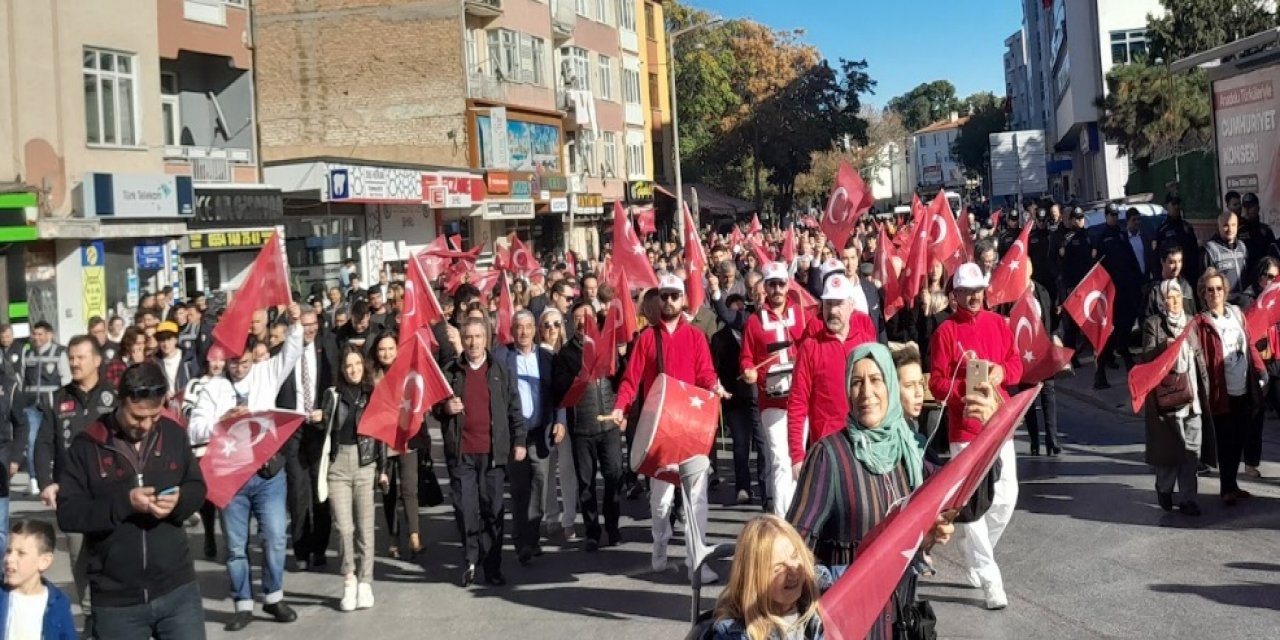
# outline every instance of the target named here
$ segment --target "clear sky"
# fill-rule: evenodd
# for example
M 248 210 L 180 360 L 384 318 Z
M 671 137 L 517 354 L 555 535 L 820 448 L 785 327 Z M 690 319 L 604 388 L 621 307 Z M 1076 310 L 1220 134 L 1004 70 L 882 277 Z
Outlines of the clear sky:
M 878 84 L 866 101 L 879 106 L 923 82 L 946 78 L 955 85 L 960 98 L 984 89 L 1002 97 L 1004 93 L 1003 59 L 1004 40 L 1021 26 L 1021 3 L 1016 0 L 684 0 L 691 5 L 726 18 L 746 17 L 781 30 L 804 28 L 803 40 L 818 47 L 823 56 L 834 62 L 840 58 L 867 59 L 869 74 Z

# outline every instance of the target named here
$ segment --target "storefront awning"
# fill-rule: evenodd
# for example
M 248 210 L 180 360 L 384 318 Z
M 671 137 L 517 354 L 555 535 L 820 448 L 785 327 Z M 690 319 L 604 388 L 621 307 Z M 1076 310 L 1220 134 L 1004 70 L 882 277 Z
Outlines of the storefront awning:
M 692 203 L 692 192 L 696 189 L 700 212 L 723 215 L 739 215 L 754 212 L 757 208 L 754 203 L 721 193 L 703 184 L 696 183 L 683 185 L 685 203 Z M 667 197 L 675 199 L 675 189 L 666 185 L 657 185 L 656 189 Z
M 188 229 L 185 221 L 160 221 L 102 222 L 98 219 L 78 218 L 41 218 L 36 225 L 41 239 L 101 239 L 154 238 L 185 235 Z

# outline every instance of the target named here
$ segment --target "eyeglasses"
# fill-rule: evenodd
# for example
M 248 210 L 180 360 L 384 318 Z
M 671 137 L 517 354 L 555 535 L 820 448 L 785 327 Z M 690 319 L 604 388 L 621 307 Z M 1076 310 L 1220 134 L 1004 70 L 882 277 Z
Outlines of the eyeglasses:
M 1205 288 L 1206 292 L 1222 292 L 1226 289 L 1221 286 L 1207 286 Z
M 561 322 L 547 322 L 542 324 L 543 329 L 557 328 L 556 329 L 563 327 Z
M 659 295 L 662 300 L 667 301 L 678 300 L 682 298 L 683 294 L 677 292 L 669 291 L 667 292 L 661 292 Z
M 765 286 L 769 288 L 786 288 L 788 283 L 786 281 L 776 280 L 765 281 Z
M 1280 274 L 1267 272 L 1269 273 L 1263 273 L 1261 277 L 1267 280 L 1273 280 L 1280 276 Z
M 168 391 L 167 385 L 157 385 L 157 386 L 123 389 L 120 394 L 127 399 L 134 400 L 139 400 L 162 399 L 167 395 Z

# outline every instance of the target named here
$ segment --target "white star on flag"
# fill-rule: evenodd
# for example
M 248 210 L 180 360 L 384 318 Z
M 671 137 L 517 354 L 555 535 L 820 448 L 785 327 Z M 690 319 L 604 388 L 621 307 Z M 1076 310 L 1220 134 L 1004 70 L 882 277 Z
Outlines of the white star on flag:
M 1276 303 L 1276 299 L 1273 297 L 1273 298 L 1269 300 L 1266 306 L 1269 309 L 1274 307 Z
M 229 457 L 237 451 L 236 442 L 232 439 L 229 438 L 222 441 L 222 455 L 225 457 Z
M 1028 350 L 1029 351 L 1026 351 L 1023 357 L 1025 361 L 1030 362 L 1034 359 L 1034 355 L 1032 351 Z
M 697 409 L 701 409 L 705 401 L 700 398 L 696 396 L 690 397 L 690 403 L 693 408 Z
M 633 247 L 632 252 L 636 254 L 643 254 L 644 250 L 642 246 L 638 244 L 634 244 Z
M 923 541 L 924 537 L 923 533 L 920 533 L 916 542 L 913 546 L 905 549 L 901 552 L 901 556 L 905 558 L 909 562 L 914 558 Z
M 1011 271 L 1015 271 L 1018 269 L 1019 263 L 1021 261 L 1015 260 L 1014 260 L 1010 262 L 1009 266 Z

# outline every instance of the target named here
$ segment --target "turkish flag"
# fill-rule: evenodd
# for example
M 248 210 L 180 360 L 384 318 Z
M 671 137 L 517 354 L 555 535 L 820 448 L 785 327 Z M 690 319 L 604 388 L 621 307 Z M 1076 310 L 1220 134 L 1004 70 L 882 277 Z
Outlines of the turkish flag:
M 964 245 L 956 219 L 943 192 L 941 190 L 930 205 L 928 211 L 931 220 L 930 241 L 930 255 L 933 260 L 943 263 L 949 273 L 954 273 L 956 269 L 967 260 L 967 255 L 964 251 Z
M 482 246 L 473 247 L 471 250 L 465 251 L 436 247 L 437 242 L 434 242 L 423 251 L 428 255 L 446 259 L 469 261 L 473 263 L 477 260 L 480 253 L 483 248 Z
M 713 393 L 660 372 L 646 396 L 641 413 L 635 426 L 635 441 L 630 454 L 631 468 L 648 477 L 654 477 L 675 484 L 680 483 L 679 470 L 672 468 L 696 456 L 706 455 L 711 449 L 718 425 L 720 398 Z
M 703 275 L 707 265 L 707 259 L 703 248 L 698 238 L 698 231 L 686 204 L 682 212 L 684 231 L 683 241 L 685 248 L 686 278 L 685 282 L 687 307 L 695 315 L 705 302 L 706 298 L 703 280 Z
M 964 259 L 960 262 L 970 261 L 974 259 L 974 237 L 967 208 L 960 214 L 957 230 L 962 244 L 960 249 L 963 253 Z M 949 268 L 948 273 L 954 273 L 954 268 Z
M 754 234 L 761 233 L 763 229 L 757 213 L 754 213 L 751 221 L 748 228 L 747 232 L 749 235 Z
M 784 238 L 781 250 L 781 256 L 788 266 L 794 263 L 797 253 L 794 225 L 784 231 Z
M 286 411 L 269 410 L 248 413 L 223 420 L 215 426 L 210 438 L 206 455 L 199 462 L 207 488 L 207 500 L 223 509 L 252 476 L 287 442 L 302 423 L 304 416 Z
M 930 252 L 930 229 L 932 225 L 926 220 L 915 225 L 911 243 L 901 273 L 902 298 L 906 307 L 914 307 L 923 288 L 928 273 Z
M 758 262 L 757 269 L 762 269 L 764 265 L 768 264 L 773 261 L 767 250 L 754 238 L 749 238 L 746 242 L 746 246 L 755 256 Z
M 272 306 L 285 306 L 293 303 L 288 280 L 288 271 L 284 256 L 284 238 L 278 233 L 274 233 L 258 254 L 228 307 L 212 332 L 212 339 L 223 347 L 229 359 L 237 359 L 243 353 L 253 315 L 256 311 Z
M 744 234 L 741 231 L 736 224 L 733 227 L 729 240 L 731 249 L 735 249 L 740 247 L 744 244 L 745 238 Z
M 911 223 L 914 225 L 923 224 L 927 218 L 929 210 L 921 201 L 918 194 L 913 194 L 911 209 Z
M 888 238 L 886 228 L 882 225 L 879 230 L 879 239 L 874 257 L 875 265 L 874 277 L 881 283 L 883 300 L 883 311 L 886 322 L 892 317 L 905 306 L 905 302 L 902 298 L 901 284 L 899 278 L 898 270 L 893 262 L 894 253 L 893 247 Z
M 793 279 L 788 281 L 787 297 L 804 310 L 812 312 L 816 312 L 821 306 L 820 302 L 803 286 Z
M 995 268 L 991 276 L 986 296 L 987 306 L 992 307 L 1017 300 L 1027 289 L 1031 281 L 1030 262 L 1027 256 L 1028 235 L 1032 225 L 1026 224 L 1022 229 L 1018 237 Z
M 1011 436 L 1040 389 L 1038 384 L 1003 403 L 978 436 L 970 444 L 914 491 L 902 507 L 893 509 L 860 543 L 853 562 L 848 569 L 820 599 L 818 612 L 827 638 L 831 640 L 863 640 L 876 623 L 905 572 L 928 535 L 935 527 L 939 514 L 964 506 L 994 463 L 1001 447 Z
M 657 288 L 658 281 L 644 248 L 621 206 L 615 202 L 613 228 L 613 251 L 614 265 L 620 271 L 625 272 L 625 286 L 619 289 L 619 295 L 627 295 L 630 289 Z
M 425 254 L 421 253 L 408 262 L 399 328 L 399 345 L 402 349 L 419 328 L 429 328 L 436 323 L 445 320 L 443 310 L 426 275 L 422 259 Z M 429 344 L 434 345 L 434 338 L 429 330 L 427 334 Z
M 1101 353 L 1107 340 L 1112 332 L 1112 312 L 1115 301 L 1115 287 L 1108 273 L 1099 261 L 1064 301 L 1062 306 L 1071 316 L 1094 347 L 1096 353 Z
M 512 271 L 511 260 L 511 255 L 510 248 L 501 246 L 495 245 L 494 256 L 494 261 L 493 265 L 495 269 L 502 271 Z
M 643 206 L 634 208 L 634 215 L 640 236 L 647 236 L 656 232 L 655 212 L 653 206 Z
M 1054 377 L 1068 365 L 1074 350 L 1054 344 L 1045 327 L 1043 320 L 1043 312 L 1034 294 L 1034 289 L 1029 287 L 1011 309 L 1008 320 L 1013 333 L 1014 349 L 1023 360 L 1023 373 L 1018 382 L 1023 383 L 1038 383 Z
M 447 259 L 438 255 L 439 252 L 447 251 L 446 242 L 444 236 L 437 236 L 425 249 L 416 256 L 416 260 L 420 263 L 424 274 L 428 282 L 435 282 L 447 267 Z
M 510 237 L 510 270 L 514 273 L 525 277 L 529 277 L 541 267 L 529 248 L 513 233 Z
M 847 161 L 841 161 L 827 204 L 819 225 L 838 254 L 843 250 L 859 218 L 875 203 L 870 189 Z
M 1269 329 L 1280 322 L 1280 283 L 1272 283 L 1265 288 L 1251 307 L 1245 313 L 1245 323 L 1248 334 L 1252 339 L 1257 340 L 1266 335 Z M 1275 350 L 1276 345 L 1270 347 Z
M 578 276 L 577 269 L 577 264 L 576 257 L 573 251 L 570 250 L 565 253 L 564 261 L 569 275 L 576 278 Z
M 512 323 L 514 312 L 514 307 L 506 277 L 500 276 L 498 284 L 498 301 L 496 335 L 500 344 L 509 344 L 513 343 L 512 328 Z
M 503 273 L 495 269 L 479 272 L 472 272 L 470 282 L 479 290 L 481 303 L 487 307 L 489 300 Z
M 807 228 L 811 229 L 815 228 L 819 228 L 819 224 L 811 215 L 805 215 L 800 218 L 801 225 Z
M 583 349 L 580 368 L 571 385 L 558 405 L 561 408 L 572 408 L 579 402 L 588 384 L 593 381 L 614 374 L 613 365 L 616 358 L 615 329 L 621 316 L 618 305 L 611 305 L 603 332 L 592 317 L 583 329 Z
M 424 414 L 429 408 L 454 394 L 429 348 L 430 328 L 418 329 L 406 346 L 400 349 L 391 367 L 374 389 L 357 428 L 357 433 L 377 439 L 396 451 L 406 451 L 409 442 L 420 430 Z
M 615 298 L 610 302 L 611 306 L 615 305 L 619 307 L 619 314 L 614 329 L 616 335 L 615 339 L 617 344 L 629 344 L 638 330 L 638 317 L 634 301 L 629 292 L 626 280 L 628 276 L 620 270 L 614 270 L 610 282 L 615 290 Z
M 1139 412 L 1144 404 L 1148 394 L 1156 388 L 1164 376 L 1170 372 L 1176 360 L 1181 347 L 1189 332 L 1195 329 L 1200 320 L 1198 315 L 1197 318 L 1187 323 L 1182 332 L 1161 354 L 1151 361 L 1133 366 L 1128 375 L 1128 384 L 1131 396 L 1131 405 L 1135 414 Z M 1195 375 L 1193 366 L 1189 375 Z

